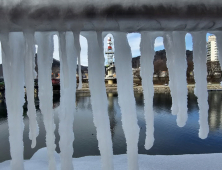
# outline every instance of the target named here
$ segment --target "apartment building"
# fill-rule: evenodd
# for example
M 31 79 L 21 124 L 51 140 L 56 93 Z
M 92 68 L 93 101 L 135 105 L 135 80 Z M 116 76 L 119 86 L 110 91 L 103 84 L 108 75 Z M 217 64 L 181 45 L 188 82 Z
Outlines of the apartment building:
M 207 46 L 207 60 L 210 61 L 218 61 L 218 52 L 216 40 L 216 36 L 214 35 L 212 35 L 208 37 Z

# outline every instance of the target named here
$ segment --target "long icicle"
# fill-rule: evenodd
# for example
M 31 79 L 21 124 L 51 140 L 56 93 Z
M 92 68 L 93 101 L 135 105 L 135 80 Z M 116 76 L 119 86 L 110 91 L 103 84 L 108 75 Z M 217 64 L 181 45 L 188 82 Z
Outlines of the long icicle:
M 38 68 L 38 82 L 39 92 L 40 108 L 41 112 L 43 115 L 43 119 L 46 131 L 46 142 L 48 155 L 49 163 L 49 170 L 55 170 L 56 168 L 54 153 L 56 145 L 55 144 L 55 137 L 54 133 L 55 129 L 54 119 L 53 108 L 53 104 L 52 100 L 53 94 L 52 90 L 51 73 L 51 69 L 53 57 L 53 40 L 52 33 L 48 32 L 50 33 L 36 33 L 36 37 L 38 48 L 37 56 Z
M 78 60 L 78 68 L 79 78 L 79 82 L 78 89 L 82 89 L 82 79 L 81 66 L 80 51 L 81 53 L 80 38 L 80 33 L 79 31 L 75 31 L 73 32 L 74 36 L 74 42 L 75 50 L 77 54 Z
M 172 36 L 171 34 L 166 34 L 164 40 L 164 46 L 166 50 L 167 60 L 167 64 L 169 75 L 169 86 L 171 91 L 170 91 L 172 98 L 172 105 L 171 110 L 173 115 L 177 115 L 178 111 L 179 111 L 177 95 L 176 94 L 176 83 L 177 85 L 176 78 L 176 71 L 174 70 L 175 60 L 174 58 L 175 56 L 173 43 Z
M 5 33 L 1 33 L 2 52 L 3 70 L 5 85 L 5 92 L 8 117 L 9 133 L 10 151 L 12 159 L 11 164 L 11 170 L 24 170 L 23 157 L 23 149 L 24 151 L 23 136 L 24 125 L 23 120 L 23 105 L 25 101 L 24 98 L 24 57 L 25 53 L 24 52 L 25 46 L 24 37 L 22 33 Z
M 199 121 L 200 127 L 199 132 L 199 136 L 202 140 L 203 139 L 207 138 L 209 132 L 208 117 L 208 111 L 209 107 L 208 102 L 207 81 L 207 76 L 206 55 L 207 57 L 206 50 L 206 33 L 202 32 L 194 32 L 196 33 L 192 33 L 193 41 L 193 53 L 194 69 L 194 73 L 195 83 L 196 81 L 194 92 L 198 99 L 199 112 L 200 116 Z
M 63 32 L 59 32 L 59 43 L 60 51 L 59 49 L 60 55 L 60 60 L 62 59 L 63 68 L 62 66 L 60 69 L 61 71 L 59 72 L 63 73 L 64 76 L 61 78 L 64 86 L 64 88 L 68 88 L 69 86 L 69 71 L 67 58 L 66 51 L 66 43 L 65 34 L 67 33 Z
M 186 75 L 187 65 L 186 58 L 185 37 L 185 32 L 181 32 L 175 31 L 176 32 L 169 33 L 169 32 L 165 34 L 164 41 L 164 45 L 166 49 L 167 57 L 167 66 L 169 70 L 170 79 L 170 83 L 169 84 L 171 92 L 172 98 L 172 109 L 173 114 L 177 114 L 177 124 L 179 127 L 183 127 L 186 123 L 188 117 L 187 112 L 187 86 Z M 173 110 L 175 107 L 177 109 Z
M 127 40 L 126 33 L 120 32 L 114 32 L 113 34 L 114 38 L 115 56 L 115 62 L 117 79 L 118 83 L 117 85 L 118 91 L 118 99 L 122 114 L 122 122 L 123 130 L 125 135 L 127 146 L 128 168 L 130 170 L 137 170 L 139 169 L 138 162 L 138 146 L 139 132 L 139 128 L 137 122 L 136 108 L 134 95 L 133 88 L 132 64 L 132 56 L 130 47 Z
M 218 58 L 221 68 L 222 71 L 222 32 L 221 31 L 219 32 L 215 32 L 217 44 L 218 52 Z M 221 85 L 222 87 L 222 83 L 221 81 Z
M 155 33 L 145 32 L 141 32 L 141 43 L 140 45 L 141 57 L 140 61 L 141 65 L 141 71 L 142 83 L 144 98 L 144 112 L 146 123 L 146 132 L 145 149 L 149 150 L 153 145 L 155 139 L 154 138 L 154 122 L 153 103 L 154 90 L 153 85 L 153 75 L 154 69 L 153 62 L 155 53 L 154 48 L 154 44 L 156 36 Z
M 61 169 L 64 170 L 73 170 L 72 158 L 73 152 L 73 143 L 74 139 L 73 124 L 74 118 L 76 91 L 76 79 L 75 74 L 76 76 L 77 57 L 77 53 L 74 49 L 74 37 L 72 33 L 70 32 L 61 32 L 60 34 L 59 32 L 60 56 L 60 60 L 61 64 L 60 65 L 61 69 L 60 86 L 61 91 L 60 110 L 59 116 L 60 120 L 59 127 L 60 142 L 59 142 L 61 153 L 60 151 L 61 165 Z M 66 77 L 69 82 L 68 81 L 69 86 L 64 86 L 64 81 L 65 81 L 64 77 Z M 66 72 L 63 72 L 63 67 L 67 67 L 68 73 L 66 76 Z M 67 60 L 67 66 L 64 62 L 64 58 L 68 59 Z
M 179 110 L 177 117 L 177 123 L 179 127 L 184 127 L 188 118 L 187 110 L 188 112 L 187 103 L 187 96 L 188 92 L 187 87 L 187 66 L 186 53 L 185 36 L 185 32 L 181 31 L 174 31 L 173 34 L 173 38 L 175 46 L 176 56 L 175 55 L 177 63 L 173 66 L 176 68 L 177 86 L 177 95 Z
M 38 136 L 39 130 L 38 125 L 36 119 L 36 110 L 34 100 L 34 80 L 36 76 L 35 69 L 35 50 L 34 35 L 34 31 L 33 31 L 28 30 L 24 32 L 24 35 L 26 43 L 25 64 L 25 80 L 26 92 L 28 104 L 28 110 L 27 114 L 29 117 L 29 129 L 30 127 L 29 136 L 30 140 L 32 140 L 32 142 L 31 146 L 33 149 L 36 145 L 36 137 Z
M 91 101 L 93 113 L 94 118 L 93 118 L 95 126 L 96 126 L 98 143 L 101 156 L 102 164 L 102 169 L 105 170 L 113 170 L 113 156 L 112 145 L 110 127 L 110 123 L 108 115 L 107 105 L 108 105 L 105 85 L 104 78 L 105 73 L 104 66 L 104 58 L 103 54 L 101 50 L 104 47 L 100 47 L 98 42 L 97 40 L 97 36 L 98 36 L 96 32 L 88 32 L 86 36 L 88 43 L 88 55 L 89 67 L 88 65 L 89 71 L 89 85 L 91 96 Z

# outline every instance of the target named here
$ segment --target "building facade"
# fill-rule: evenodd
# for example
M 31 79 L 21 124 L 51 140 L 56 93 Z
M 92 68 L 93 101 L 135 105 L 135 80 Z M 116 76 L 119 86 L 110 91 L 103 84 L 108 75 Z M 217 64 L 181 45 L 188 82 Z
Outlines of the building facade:
M 214 35 L 212 35 L 208 37 L 207 46 L 207 60 L 210 61 L 218 61 L 218 52 L 216 40 L 216 36 Z

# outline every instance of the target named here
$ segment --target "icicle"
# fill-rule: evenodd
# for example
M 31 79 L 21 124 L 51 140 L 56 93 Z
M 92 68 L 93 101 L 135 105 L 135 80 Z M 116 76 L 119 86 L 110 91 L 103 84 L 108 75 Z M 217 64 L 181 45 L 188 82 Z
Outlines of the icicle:
M 101 52 L 104 53 L 103 48 L 103 41 L 102 40 L 104 39 L 102 35 L 102 31 L 97 31 L 97 39 L 100 49 Z
M 175 55 L 174 52 L 174 48 L 173 43 L 171 39 L 173 37 L 169 37 L 169 35 L 165 35 L 168 36 L 168 39 L 164 38 L 164 45 L 166 50 L 167 56 L 167 64 L 169 75 L 169 86 L 171 90 L 172 102 L 172 108 L 171 106 L 172 114 L 176 116 L 179 110 L 178 105 L 178 101 L 176 93 L 176 77 L 176 73 L 174 69 L 174 65 L 175 63 L 174 59 Z
M 167 56 L 167 65 L 169 72 L 169 76 L 170 80 L 169 84 L 171 92 L 172 100 L 172 114 L 177 114 L 177 124 L 179 127 L 183 127 L 186 123 L 187 119 L 187 90 L 186 73 L 187 65 L 186 58 L 185 37 L 185 33 L 176 31 L 171 33 L 166 33 L 164 39 L 164 45 L 166 50 Z
M 80 51 L 81 51 L 80 40 L 79 41 L 80 36 L 79 32 L 73 32 L 74 36 L 74 44 L 75 50 L 77 54 L 78 60 L 78 68 L 79 78 L 79 82 L 78 89 L 82 89 L 82 79 L 81 66 Z
M 177 84 L 177 95 L 179 111 L 177 117 L 177 122 L 178 126 L 183 127 L 186 123 L 188 117 L 187 112 L 188 108 L 187 107 L 187 92 L 188 94 L 187 87 L 187 77 L 186 79 L 187 73 L 186 75 L 187 69 L 186 51 L 185 38 L 185 32 L 175 32 L 177 31 L 173 32 L 173 38 L 175 46 L 176 54 L 175 58 L 176 60 L 176 65 L 173 66 L 176 68 L 176 74 L 177 80 L 176 78 Z
M 74 139 L 73 126 L 74 117 L 76 92 L 76 76 L 77 57 L 77 53 L 74 49 L 74 37 L 72 33 L 70 32 L 66 32 L 68 33 L 59 33 L 59 40 L 61 45 L 63 42 L 63 47 L 64 48 L 60 47 L 60 65 L 61 69 L 60 76 L 61 74 L 60 81 L 61 96 L 60 103 L 60 111 L 59 115 L 60 121 L 59 126 L 60 142 L 59 142 L 61 153 L 60 151 L 61 163 L 61 169 L 64 170 L 73 170 L 72 158 L 73 152 L 73 143 Z M 68 81 L 69 86 L 68 87 L 64 86 L 65 81 L 64 76 L 69 82 Z M 63 67 L 67 67 L 68 73 L 66 76 L 66 72 L 63 72 Z M 67 61 L 68 65 L 67 64 L 63 62 L 66 57 Z
M 207 78 L 206 55 L 207 57 L 206 50 L 206 34 L 203 32 L 194 32 L 196 33 L 192 33 L 193 41 L 193 51 L 194 71 L 194 75 L 195 81 L 196 83 L 194 92 L 198 99 L 198 103 L 200 116 L 199 123 L 200 124 L 199 135 L 200 138 L 203 139 L 207 138 L 209 132 L 208 117 L 208 108 L 209 110 L 208 101 L 207 82 Z
M 40 108 L 41 112 L 43 115 L 43 119 L 46 131 L 46 142 L 48 154 L 49 162 L 49 170 L 55 170 L 56 168 L 54 153 L 56 145 L 55 144 L 55 136 L 54 134 L 55 128 L 53 110 L 52 96 L 53 96 L 52 88 L 51 75 L 51 68 L 53 56 L 53 38 L 51 33 L 36 33 L 36 37 L 38 48 L 37 56 L 38 66 L 38 80 L 39 92 Z
M 154 69 L 153 62 L 155 53 L 154 48 L 154 42 L 156 37 L 155 33 L 143 32 L 141 34 L 141 42 L 140 46 L 141 54 L 141 61 L 140 59 L 141 67 L 141 73 L 143 90 L 144 98 L 144 108 L 146 124 L 146 132 L 145 149 L 149 150 L 153 145 L 154 141 L 154 122 L 153 103 L 154 90 L 153 85 L 153 75 Z
M 218 54 L 219 52 L 218 57 L 218 58 L 221 68 L 222 71 L 222 32 L 221 31 L 219 32 L 215 32 L 217 44 Z M 222 87 L 222 83 L 221 81 L 221 85 Z
M 126 33 L 119 32 L 115 32 L 113 33 L 115 44 L 114 42 L 115 52 L 115 60 L 116 72 L 118 84 L 117 83 L 118 93 L 118 99 L 122 114 L 122 123 L 123 129 L 126 139 L 127 146 L 128 168 L 130 170 L 135 170 L 139 169 L 138 164 L 138 146 L 139 132 L 139 128 L 137 122 L 136 108 L 134 95 L 133 88 L 132 64 L 132 59 L 131 50 L 127 40 Z
M 94 123 L 96 127 L 97 131 L 97 136 L 99 148 L 101 154 L 102 164 L 102 169 L 105 170 L 112 170 L 113 168 L 113 162 L 112 157 L 113 159 L 112 145 L 110 127 L 110 123 L 108 115 L 107 104 L 106 88 L 105 87 L 104 76 L 105 72 L 104 67 L 104 57 L 102 51 L 101 52 L 102 47 L 100 47 L 98 42 L 97 40 L 97 36 L 96 32 L 89 32 L 85 34 L 88 41 L 88 55 L 89 67 L 88 65 L 89 73 L 89 85 L 91 96 L 91 101 L 94 119 Z
M 25 49 L 24 44 L 24 37 L 22 33 L 1 33 L 1 37 L 2 48 L 3 70 L 5 85 L 5 92 L 8 117 L 9 133 L 10 151 L 12 159 L 11 164 L 11 170 L 24 170 L 23 159 L 23 152 L 24 148 L 23 141 L 23 132 L 24 128 L 23 119 L 23 105 L 25 101 L 24 98 L 24 58 L 25 52 L 24 54 Z
M 69 79 L 68 81 L 69 75 L 68 75 L 69 73 L 68 68 L 68 64 L 66 52 L 66 46 L 65 33 L 63 32 L 59 32 L 59 38 L 60 54 L 60 60 L 62 57 L 63 63 L 63 65 L 65 66 L 61 67 L 61 71 L 59 72 L 63 72 L 64 75 L 67 75 L 62 77 L 65 88 L 68 88 L 69 84 Z
M 34 100 L 34 87 L 35 71 L 35 49 L 34 36 L 34 32 L 30 31 L 25 31 L 24 34 L 26 43 L 25 64 L 25 80 L 26 92 L 28 104 L 28 111 L 27 113 L 29 117 L 29 128 L 30 126 L 29 137 L 31 141 L 32 139 L 32 144 L 31 146 L 33 149 L 36 145 L 36 137 L 38 136 L 39 130 L 38 125 L 36 119 L 36 112 Z

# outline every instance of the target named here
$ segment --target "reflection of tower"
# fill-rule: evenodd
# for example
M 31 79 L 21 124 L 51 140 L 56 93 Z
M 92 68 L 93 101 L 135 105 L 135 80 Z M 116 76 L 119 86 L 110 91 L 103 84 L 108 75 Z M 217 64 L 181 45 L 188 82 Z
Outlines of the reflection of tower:
M 107 43 L 108 45 L 108 47 L 105 53 L 107 56 L 107 60 L 108 60 L 107 62 L 108 64 L 106 68 L 107 73 L 106 78 L 107 81 L 108 79 L 108 84 L 113 84 L 113 80 L 115 79 L 114 75 L 115 71 L 115 66 L 113 61 L 114 53 L 112 46 L 112 42 L 111 37 L 108 37 Z
M 116 124 L 117 124 L 115 117 L 115 113 L 116 113 L 114 105 L 113 93 L 109 93 L 107 94 L 108 96 L 108 111 L 110 123 L 110 127 L 112 138 L 114 137 Z

